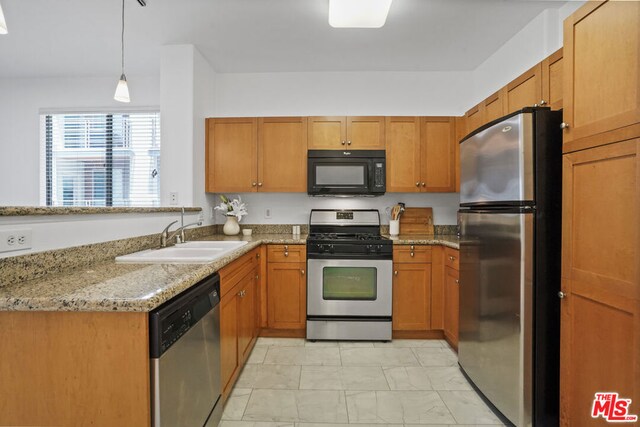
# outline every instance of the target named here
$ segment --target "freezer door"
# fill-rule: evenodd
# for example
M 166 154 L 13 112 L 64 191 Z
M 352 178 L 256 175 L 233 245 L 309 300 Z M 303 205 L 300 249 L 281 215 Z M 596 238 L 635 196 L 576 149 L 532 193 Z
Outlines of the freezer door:
M 519 213 L 524 210 L 507 209 L 492 211 L 469 211 L 461 213 L 460 270 L 460 307 L 459 364 L 467 375 L 485 396 L 516 426 L 529 426 L 532 421 L 532 310 L 533 232 L 534 225 L 532 213 Z
M 461 205 L 466 206 L 473 204 L 492 204 L 496 205 L 513 204 L 524 204 L 534 199 L 533 115 L 532 111 L 511 116 L 463 141 L 460 145 Z

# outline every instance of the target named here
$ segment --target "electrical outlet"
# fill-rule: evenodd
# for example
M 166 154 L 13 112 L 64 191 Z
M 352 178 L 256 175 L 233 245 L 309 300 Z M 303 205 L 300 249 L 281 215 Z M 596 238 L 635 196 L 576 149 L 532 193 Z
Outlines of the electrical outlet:
M 200 212 L 198 216 L 198 221 L 200 222 L 204 222 L 204 213 Z
M 264 215 L 265 219 L 270 219 L 272 214 L 271 208 L 267 208 L 265 209 L 265 213 Z
M 178 205 L 178 199 L 179 201 L 178 192 L 170 192 L 169 195 L 169 204 L 174 206 Z
M 32 229 L 16 229 L 14 230 L 0 230 L 0 252 L 6 252 L 30 249 L 32 246 Z

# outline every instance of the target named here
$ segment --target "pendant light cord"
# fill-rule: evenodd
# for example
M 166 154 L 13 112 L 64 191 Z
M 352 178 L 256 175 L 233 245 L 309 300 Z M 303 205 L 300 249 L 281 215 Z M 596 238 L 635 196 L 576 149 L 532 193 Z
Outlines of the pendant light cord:
M 122 19 L 121 40 L 121 58 L 122 74 L 124 75 L 125 56 L 124 49 L 124 44 L 125 22 L 125 13 L 124 9 L 125 5 L 125 0 L 122 0 Z

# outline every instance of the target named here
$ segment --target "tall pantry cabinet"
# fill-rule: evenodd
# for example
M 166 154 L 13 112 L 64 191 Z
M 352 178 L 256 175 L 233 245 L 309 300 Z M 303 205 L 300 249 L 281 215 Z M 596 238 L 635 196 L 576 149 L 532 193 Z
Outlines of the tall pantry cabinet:
M 563 141 L 564 162 L 563 175 L 562 289 L 561 362 L 561 426 L 603 426 L 604 420 L 591 418 L 591 410 L 596 392 L 618 392 L 621 398 L 632 399 L 631 413 L 640 414 L 640 160 L 640 1 L 599 1 L 586 3 L 564 22 L 563 101 L 564 106 Z

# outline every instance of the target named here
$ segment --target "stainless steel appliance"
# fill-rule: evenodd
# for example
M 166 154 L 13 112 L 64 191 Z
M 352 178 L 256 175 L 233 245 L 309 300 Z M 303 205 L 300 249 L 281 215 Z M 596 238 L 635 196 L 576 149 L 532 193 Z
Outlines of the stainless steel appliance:
M 308 194 L 314 196 L 379 196 L 384 194 L 386 190 L 386 163 L 384 150 L 308 150 Z
M 312 210 L 310 217 L 310 229 L 307 241 L 307 340 L 391 340 L 392 324 L 392 242 L 380 236 L 380 219 L 378 210 Z
M 151 312 L 149 318 L 150 334 L 152 425 L 156 427 L 182 426 L 205 427 L 217 426 L 222 414 L 220 360 L 220 350 L 219 277 L 216 273 Z
M 517 426 L 557 426 L 559 405 L 559 300 L 560 282 L 562 155 L 560 126 L 562 115 L 547 108 L 526 108 L 483 126 L 460 142 L 461 177 L 460 304 L 459 363 L 464 372 L 482 394 L 509 420 Z

